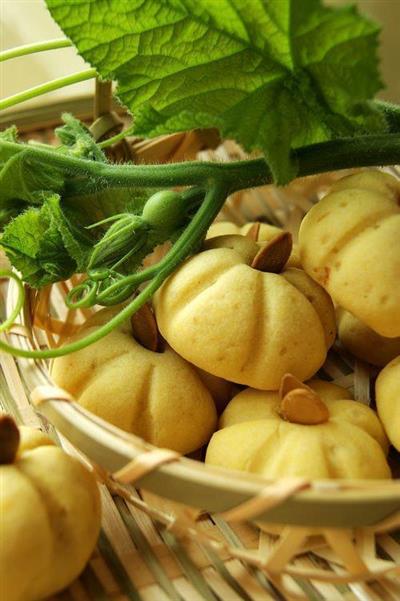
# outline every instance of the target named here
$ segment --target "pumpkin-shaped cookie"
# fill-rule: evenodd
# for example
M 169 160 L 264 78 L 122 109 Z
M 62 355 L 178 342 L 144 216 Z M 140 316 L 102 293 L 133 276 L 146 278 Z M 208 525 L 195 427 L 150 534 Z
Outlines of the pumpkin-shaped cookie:
M 310 378 L 323 364 L 327 351 L 335 337 L 335 317 L 332 303 L 326 292 L 301 270 L 293 268 L 285 269 L 284 265 L 291 251 L 287 233 L 281 233 L 261 249 L 254 241 L 242 236 L 221 236 L 208 240 L 203 251 L 183 263 L 173 275 L 169 277 L 154 298 L 154 302 L 158 325 L 163 336 L 177 353 L 204 370 L 227 380 L 261 389 L 278 389 L 283 374 L 290 371 L 302 380 Z
M 390 441 L 397 450 L 400 451 L 400 356 L 388 364 L 380 373 L 376 382 L 376 403 L 379 416 L 382 422 L 383 426 Z
M 390 470 L 385 457 L 387 442 L 383 429 L 375 413 L 362 403 L 346 399 L 337 399 L 338 390 L 329 391 L 329 385 L 325 389 L 324 400 L 309 387 L 290 376 L 284 378 L 280 394 L 249 389 L 242 392 L 231 401 L 221 418 L 221 429 L 214 434 L 208 446 L 205 463 L 228 468 L 256 473 L 269 478 L 292 477 L 303 477 L 313 479 L 338 478 L 391 478 Z
M 249 421 L 274 417 L 279 412 L 281 401 L 280 391 L 264 391 L 247 388 L 236 395 L 229 403 L 220 417 L 218 427 L 220 429 L 228 427 L 240 422 Z M 348 390 L 333 383 L 317 379 L 309 380 L 306 384 L 324 400 L 324 402 L 334 400 L 353 399 Z M 286 382 L 289 376 L 285 376 Z
M 249 222 L 241 226 L 239 226 L 232 222 L 226 221 L 217 221 L 212 224 L 209 229 L 206 237 L 207 239 L 223 235 L 231 235 L 233 234 L 247 236 L 259 243 L 268 242 L 281 233 L 282 233 L 282 229 L 276 226 L 270 224 L 258 222 Z M 294 267 L 301 268 L 301 265 L 299 251 L 297 244 L 293 244 L 292 251 L 285 267 Z
M 333 186 L 331 192 L 310 210 L 302 222 L 299 235 L 301 261 L 306 272 L 326 289 L 338 305 L 349 311 L 381 336 L 390 337 L 400 337 L 400 182 L 390 175 L 371 170 L 344 178 Z
M 5 601 L 35 601 L 46 598 L 67 586 L 80 574 L 89 558 L 96 543 L 100 528 L 100 498 L 95 478 L 80 462 L 66 454 L 41 432 L 25 427 L 18 429 L 10 417 L 2 415 L 0 421 L 0 598 Z
M 363 361 L 382 368 L 400 354 L 400 337 L 392 338 L 383 337 L 370 328 L 350 313 L 338 307 L 337 314 L 338 337 L 344 347 L 356 357 Z
M 188 453 L 202 447 L 209 439 L 216 425 L 216 411 L 212 397 L 193 367 L 167 346 L 160 351 L 148 348 L 138 342 L 133 335 L 131 322 L 127 322 L 100 340 L 88 347 L 55 360 L 52 369 L 53 380 L 61 387 L 70 392 L 83 407 L 120 428 L 136 435 L 157 446 L 169 448 L 182 453 Z M 72 340 L 85 336 L 109 320 L 114 310 L 105 309 L 100 311 L 88 320 Z M 135 317 L 135 333 L 139 325 L 141 313 Z

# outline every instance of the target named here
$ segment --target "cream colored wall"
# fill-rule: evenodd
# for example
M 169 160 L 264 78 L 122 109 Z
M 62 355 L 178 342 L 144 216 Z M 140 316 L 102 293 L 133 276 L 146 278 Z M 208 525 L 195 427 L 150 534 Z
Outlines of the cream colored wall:
M 14 59 L 0 64 L 0 97 L 6 97 L 28 88 L 62 76 L 86 69 L 88 65 L 78 56 L 73 48 L 65 48 L 31 55 Z M 25 44 L 64 37 L 64 35 L 55 23 L 47 10 L 44 0 L 0 0 L 0 49 L 3 50 Z M 24 109 L 45 103 L 63 99 L 80 94 L 88 94 L 92 92 L 93 82 L 88 81 L 62 89 L 21 104 L 18 108 Z
M 24 57 L 0 64 L 0 97 L 5 97 L 54 78 L 84 69 L 85 65 L 72 48 L 68 48 Z M 61 37 L 62 33 L 50 17 L 43 0 L 0 0 L 0 48 L 4 49 L 32 42 Z M 400 41 L 398 29 L 400 22 L 400 0 L 358 0 L 359 8 L 383 24 L 382 45 L 382 60 L 383 76 L 388 88 L 380 95 L 384 98 L 400 102 L 400 79 L 399 75 Z M 25 103 L 20 107 L 23 108 L 66 98 L 72 95 L 92 93 L 93 82 L 84 82 Z M 343 4 L 347 0 L 331 0 L 329 4 L 338 5 Z

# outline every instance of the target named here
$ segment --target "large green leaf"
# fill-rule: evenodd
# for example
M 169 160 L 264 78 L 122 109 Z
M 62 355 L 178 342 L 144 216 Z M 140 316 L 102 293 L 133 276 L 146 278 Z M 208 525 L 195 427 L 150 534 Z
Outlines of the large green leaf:
M 354 8 L 330 9 L 322 6 L 319 0 L 73 0 L 46 0 L 51 14 L 87 61 L 96 68 L 101 77 L 118 81 L 118 96 L 134 115 L 136 132 L 141 135 L 150 136 L 198 127 L 218 127 L 224 136 L 235 138 L 248 150 L 262 149 L 277 181 L 285 182 L 295 175 L 296 167 L 290 159 L 290 149 L 340 136 L 384 129 L 384 119 L 366 102 L 381 88 L 376 57 L 378 27 L 358 14 Z

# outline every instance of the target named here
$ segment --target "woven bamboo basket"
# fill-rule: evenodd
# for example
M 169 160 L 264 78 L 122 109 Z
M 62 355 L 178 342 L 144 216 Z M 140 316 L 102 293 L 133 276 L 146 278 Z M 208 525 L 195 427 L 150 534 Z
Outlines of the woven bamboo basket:
M 363 600 L 400 599 L 400 533 L 400 481 L 310 481 L 295 479 L 269 481 L 257 476 L 210 467 L 193 458 L 182 457 L 172 451 L 156 448 L 110 425 L 81 408 L 69 394 L 52 384 L 47 362 L 13 358 L 3 353 L 0 357 L 1 372 L 1 408 L 14 414 L 19 421 L 44 429 L 70 452 L 89 464 L 98 477 L 103 493 L 103 528 L 97 551 L 81 578 L 59 599 L 126 599 L 160 601 L 167 599 L 194 601 L 201 599 L 229 601 L 259 599 L 358 599 Z M 342 172 L 296 180 L 283 190 L 270 186 L 238 193 L 230 197 L 218 218 L 239 224 L 260 219 L 287 228 L 296 237 L 301 218 Z M 80 279 L 75 275 L 73 279 L 36 292 L 27 288 L 24 309 L 13 327 L 4 337 L 10 343 L 21 348 L 57 347 L 90 313 L 90 309 L 71 313 L 64 304 L 65 293 Z M 120 144 L 112 150 L 114 159 L 128 158 L 137 162 L 164 162 L 190 159 L 225 160 L 244 158 L 243 152 L 231 141 L 221 143 L 214 131 L 195 131 L 146 141 L 134 139 Z M 351 389 L 358 400 L 371 404 L 371 382 L 376 375 L 374 369 L 360 362 L 335 345 L 320 373 L 321 377 Z M 91 129 L 97 138 L 116 132 L 121 120 L 110 110 L 106 94 L 103 104 L 97 102 L 97 119 Z M 15 305 L 17 290 L 12 281 L 2 284 L 2 317 L 9 315 Z

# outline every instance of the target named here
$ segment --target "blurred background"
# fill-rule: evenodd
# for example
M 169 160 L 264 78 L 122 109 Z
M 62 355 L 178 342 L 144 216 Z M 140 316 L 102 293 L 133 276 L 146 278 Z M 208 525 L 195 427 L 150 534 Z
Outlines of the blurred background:
M 81 58 L 77 56 L 73 48 L 66 48 L 19 58 L 0 64 L 0 97 L 5 97 L 39 84 L 87 68 Z M 44 0 L 0 0 L 0 49 L 2 50 L 29 43 L 62 37 L 63 35 L 48 13 Z M 357 4 L 361 11 L 378 21 L 383 26 L 381 56 L 384 80 L 387 88 L 379 95 L 384 99 L 400 102 L 400 78 L 398 74 L 398 68 L 400 44 L 398 28 L 400 21 L 400 0 L 358 0 Z M 73 109 L 69 102 L 78 103 L 84 113 L 86 105 L 89 111 L 89 96 L 93 93 L 94 81 L 86 81 L 24 103 L 16 107 L 23 113 L 39 105 L 58 103 L 57 110 Z M 328 4 L 335 6 L 347 3 L 347 0 L 329 0 Z M 7 120 L 6 112 L 3 111 L 0 122 Z

